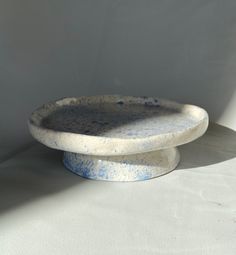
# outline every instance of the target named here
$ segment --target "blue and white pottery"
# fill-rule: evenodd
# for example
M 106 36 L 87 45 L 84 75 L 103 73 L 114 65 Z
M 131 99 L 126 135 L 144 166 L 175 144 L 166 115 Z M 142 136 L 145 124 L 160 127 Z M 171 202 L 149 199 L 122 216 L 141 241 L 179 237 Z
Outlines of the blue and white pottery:
M 171 171 L 179 164 L 180 156 L 176 146 L 187 143 L 203 135 L 208 126 L 208 115 L 206 111 L 198 106 L 183 104 L 157 98 L 145 97 L 137 97 L 113 95 L 106 95 L 104 96 L 96 96 L 72 98 L 64 98 L 57 101 L 48 103 L 39 108 L 32 113 L 28 121 L 29 130 L 34 138 L 48 147 L 64 151 L 63 161 L 66 168 L 79 175 L 86 178 L 98 180 L 121 181 L 132 181 L 145 180 L 162 175 Z

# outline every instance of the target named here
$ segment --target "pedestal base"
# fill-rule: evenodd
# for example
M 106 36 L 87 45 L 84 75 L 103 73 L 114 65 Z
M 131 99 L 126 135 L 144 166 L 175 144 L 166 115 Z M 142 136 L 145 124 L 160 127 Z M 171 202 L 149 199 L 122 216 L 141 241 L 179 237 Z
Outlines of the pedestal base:
M 106 157 L 98 156 L 86 155 L 68 152 L 64 152 L 63 162 L 66 167 L 71 171 L 83 177 L 96 180 L 117 181 L 134 181 L 145 180 L 159 176 L 167 173 L 171 171 L 176 167 L 180 160 L 180 156 L 177 148 L 169 148 L 167 149 L 161 150 L 139 154 L 119 156 L 104 156 Z

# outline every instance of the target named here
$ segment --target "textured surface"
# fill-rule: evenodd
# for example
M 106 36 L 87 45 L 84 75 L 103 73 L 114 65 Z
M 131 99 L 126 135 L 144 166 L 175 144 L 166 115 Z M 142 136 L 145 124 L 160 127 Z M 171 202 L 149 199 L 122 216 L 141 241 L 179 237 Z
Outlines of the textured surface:
M 70 98 L 66 98 L 46 104 L 33 112 L 28 122 L 31 133 L 35 139 L 52 148 L 58 149 L 71 152 L 84 154 L 109 156 L 114 155 L 123 155 L 140 153 L 173 147 L 192 141 L 202 135 L 205 131 L 208 125 L 208 116 L 205 110 L 199 107 L 191 105 L 185 105 L 157 98 L 120 96 L 118 95 L 113 96 L 101 96 Z
M 178 150 L 174 148 L 167 149 L 150 152 L 139 154 L 121 156 L 101 157 L 97 156 L 85 155 L 75 153 L 65 152 L 63 161 L 65 166 L 70 170 L 75 173 L 81 176 L 86 178 L 98 180 L 121 181 L 134 181 L 145 180 L 159 176 L 165 174 L 169 172 L 175 168 L 179 162 L 180 156 Z
M 34 138 L 46 145 L 53 148 L 66 151 L 63 162 L 67 168 L 81 176 L 92 179 L 100 180 L 123 181 L 132 181 L 149 179 L 163 174 L 169 172 L 175 168 L 179 161 L 179 154 L 174 147 L 191 141 L 199 137 L 206 131 L 208 124 L 208 115 L 205 110 L 193 105 L 185 105 L 161 99 L 148 97 L 137 97 L 113 95 L 107 95 L 103 96 L 84 97 L 74 98 L 66 98 L 46 104 L 33 112 L 28 122 L 30 131 Z
M 66 167 L 81 176 L 92 179 L 101 180 L 124 181 L 132 181 L 149 179 L 163 174 L 169 172 L 175 168 L 179 161 L 179 155 L 174 147 L 191 141 L 199 137 L 206 131 L 208 124 L 208 115 L 205 110 L 193 105 L 185 105 L 161 99 L 148 97 L 137 97 L 113 95 L 106 95 L 104 96 L 83 97 L 75 98 L 66 98 L 46 104 L 33 112 L 28 122 L 30 131 L 34 138 L 46 145 L 53 148 L 66 151 L 65 156 L 63 161 Z
M 80 254 L 93 255 L 168 255 L 236 255 L 236 170 L 236 132 L 220 126 L 216 125 L 209 128 L 206 134 L 196 141 L 179 147 L 182 159 L 176 170 L 166 175 L 143 182 L 118 183 L 102 182 L 97 182 L 78 177 L 64 168 L 61 162 L 62 153 L 37 144 L 1 163 L 0 164 L 0 255 L 7 255 L 76 255 Z
M 106 137 L 127 138 L 143 138 L 150 136 L 161 134 L 180 132 L 188 127 L 192 127 L 198 124 L 199 119 L 192 115 L 182 112 L 181 109 L 174 109 L 160 106 L 155 98 L 156 102 L 148 101 L 144 99 L 142 104 L 134 104 L 124 103 L 122 100 L 118 100 L 117 103 L 104 103 L 106 104 L 97 103 L 86 105 L 70 105 L 58 108 L 42 120 L 42 126 L 49 129 L 64 132 L 69 132 L 81 134 Z

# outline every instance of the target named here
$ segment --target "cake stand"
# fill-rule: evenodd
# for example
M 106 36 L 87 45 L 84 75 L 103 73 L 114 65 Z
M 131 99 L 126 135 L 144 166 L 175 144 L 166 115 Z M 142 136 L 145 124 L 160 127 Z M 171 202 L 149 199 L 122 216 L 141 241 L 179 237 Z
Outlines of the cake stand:
M 145 180 L 165 174 L 175 169 L 180 159 L 180 155 L 176 146 L 190 142 L 203 135 L 208 126 L 208 113 L 203 109 L 193 105 L 181 104 L 163 99 L 148 97 L 137 97 L 113 95 L 108 95 L 104 96 L 96 96 L 72 98 L 65 98 L 45 104 L 33 112 L 28 121 L 29 130 L 34 138 L 45 145 L 51 148 L 64 151 L 63 162 L 66 167 L 73 172 L 83 177 L 97 180 L 120 181 L 132 181 Z

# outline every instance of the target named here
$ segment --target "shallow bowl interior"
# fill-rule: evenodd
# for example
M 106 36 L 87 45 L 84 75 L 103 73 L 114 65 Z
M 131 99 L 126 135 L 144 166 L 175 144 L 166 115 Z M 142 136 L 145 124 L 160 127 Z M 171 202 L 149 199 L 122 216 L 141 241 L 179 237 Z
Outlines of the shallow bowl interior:
M 29 120 L 30 131 L 35 138 L 46 145 L 53 148 L 79 153 L 95 155 L 123 155 L 155 150 L 179 145 L 195 139 L 204 133 L 208 124 L 208 116 L 205 110 L 199 107 L 191 105 L 183 105 L 178 103 L 157 98 L 143 97 L 113 96 L 94 96 L 92 97 L 66 98 L 53 102 L 44 105 L 33 112 Z

